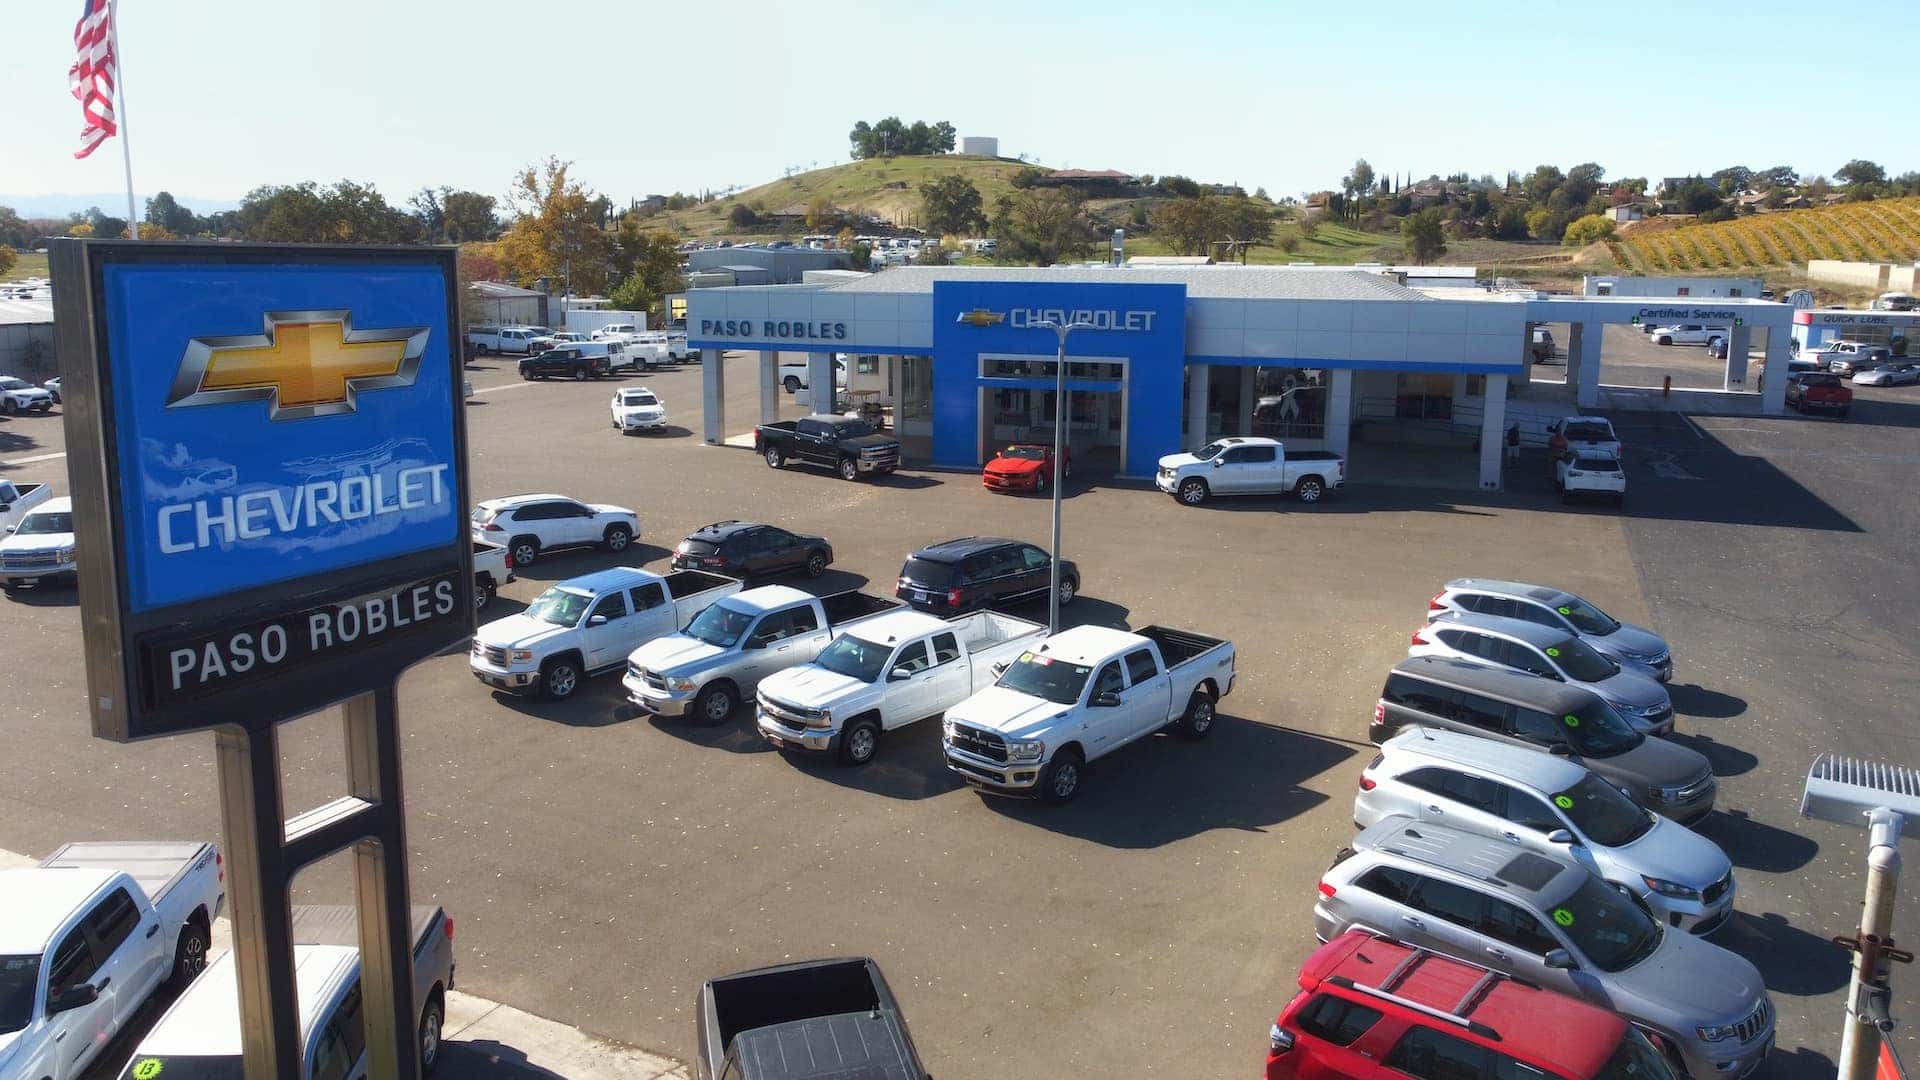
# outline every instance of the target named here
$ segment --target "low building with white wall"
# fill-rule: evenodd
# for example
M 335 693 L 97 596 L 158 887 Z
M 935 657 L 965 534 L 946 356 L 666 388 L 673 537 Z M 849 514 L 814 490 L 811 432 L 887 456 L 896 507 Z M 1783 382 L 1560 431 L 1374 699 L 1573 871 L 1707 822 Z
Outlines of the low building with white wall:
M 964 136 L 961 140 L 960 153 L 967 155 L 998 158 L 999 154 L 998 137 L 982 136 Z
M 1583 296 L 1598 297 L 1752 298 L 1761 298 L 1764 286 L 1761 279 L 1741 277 L 1621 276 L 1589 276 L 1583 277 Z

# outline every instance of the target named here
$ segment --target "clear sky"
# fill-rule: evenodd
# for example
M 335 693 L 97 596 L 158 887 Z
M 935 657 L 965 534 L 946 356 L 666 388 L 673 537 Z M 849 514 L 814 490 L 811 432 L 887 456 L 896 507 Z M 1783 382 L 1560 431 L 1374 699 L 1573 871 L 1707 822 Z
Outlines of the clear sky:
M 443 0 L 125 0 L 120 33 L 138 191 L 234 199 L 258 184 L 346 178 L 373 182 L 394 201 L 428 183 L 502 194 L 516 168 L 552 153 L 576 162 L 578 177 L 613 198 L 763 182 L 792 167 L 845 160 L 851 123 L 896 114 L 1000 138 L 1001 151 L 1064 166 L 1189 175 L 1287 195 L 1329 187 L 1362 155 L 1383 173 L 1494 173 L 1597 160 L 1611 177 L 1684 174 L 1736 163 L 1830 173 L 1851 156 L 1871 157 L 1896 173 L 1920 167 L 1909 63 L 1920 54 L 1920 21 L 1913 0 L 1827 4 L 1763 1 L 1613 6 L 1565 3 L 1311 3 L 814 0 L 798 3 Z M 119 142 L 74 161 L 81 114 L 64 83 L 79 0 L 8 0 L 0 10 L 0 192 L 107 192 L 122 186 Z

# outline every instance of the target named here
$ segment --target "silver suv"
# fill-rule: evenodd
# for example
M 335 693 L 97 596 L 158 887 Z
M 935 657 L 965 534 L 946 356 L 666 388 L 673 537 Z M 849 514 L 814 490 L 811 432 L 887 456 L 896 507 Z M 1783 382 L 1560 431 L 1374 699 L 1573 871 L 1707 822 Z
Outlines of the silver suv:
M 1638 729 L 1657 736 L 1672 733 L 1675 716 L 1668 691 L 1650 675 L 1628 669 L 1582 641 L 1576 634 L 1513 618 L 1447 612 L 1414 633 L 1409 652 L 1411 656 L 1438 655 L 1514 669 L 1559 682 L 1581 686 L 1596 693 Z
M 1577 595 L 1555 588 L 1493 579 L 1463 578 L 1450 581 L 1428 603 L 1430 622 L 1446 611 L 1515 618 L 1576 634 L 1599 651 L 1625 663 L 1645 668 L 1663 683 L 1671 679 L 1673 667 L 1670 647 L 1665 639 L 1649 629 L 1617 620 Z
M 1355 926 L 1486 965 L 1498 971 L 1606 1007 L 1658 1033 L 1677 1050 L 1687 1071 L 1697 1080 L 1739 1076 L 1758 1066 L 1773 1046 L 1775 1012 L 1758 970 L 1747 960 L 1691 934 L 1667 930 L 1627 897 L 1574 861 L 1516 849 L 1509 842 L 1395 816 L 1363 831 L 1322 878 L 1314 911 L 1316 935 L 1326 941 Z
M 1639 806 L 1606 780 L 1566 758 L 1453 732 L 1409 729 L 1387 741 L 1361 775 L 1353 809 L 1355 826 L 1364 828 L 1395 815 L 1468 830 L 1558 858 L 1568 856 L 1638 898 L 1662 923 L 1702 935 L 1715 931 L 1732 915 L 1735 885 L 1731 862 L 1713 841 Z

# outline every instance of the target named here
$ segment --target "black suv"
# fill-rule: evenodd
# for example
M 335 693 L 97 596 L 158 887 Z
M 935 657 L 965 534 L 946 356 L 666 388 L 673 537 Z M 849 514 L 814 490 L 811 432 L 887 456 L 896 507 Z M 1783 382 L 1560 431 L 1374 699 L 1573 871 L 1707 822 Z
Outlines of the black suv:
M 1046 551 L 1028 543 L 1001 538 L 969 537 L 936 544 L 911 554 L 904 565 L 894 593 L 911 606 L 936 613 L 953 614 L 1047 597 L 1051 586 L 1050 560 Z M 1068 604 L 1078 592 L 1080 581 L 1075 563 L 1063 560 L 1061 564 L 1060 604 Z
M 577 348 L 560 345 L 523 358 L 518 365 L 520 377 L 527 380 L 554 376 L 569 377 L 579 382 L 609 373 L 608 360 L 605 355 L 590 357 Z
M 676 548 L 672 561 L 674 569 L 693 569 L 721 573 L 745 579 L 801 570 L 809 577 L 819 577 L 834 560 L 831 545 L 822 537 L 797 534 L 766 524 L 729 520 L 704 526 L 690 535 Z

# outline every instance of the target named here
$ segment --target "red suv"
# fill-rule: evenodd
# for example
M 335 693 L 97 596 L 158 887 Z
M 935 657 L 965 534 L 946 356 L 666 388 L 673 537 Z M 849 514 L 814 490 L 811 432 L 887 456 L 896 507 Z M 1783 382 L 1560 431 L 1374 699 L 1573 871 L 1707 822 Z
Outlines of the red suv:
M 1542 1076 L 1564 1080 L 1674 1080 L 1680 1074 L 1653 1041 L 1616 1014 L 1521 982 L 1482 967 L 1353 929 L 1318 949 L 1299 972 L 1300 993 L 1289 1003 L 1272 1028 L 1266 1080 L 1364 1080 L 1403 1076 L 1429 1080 Z

